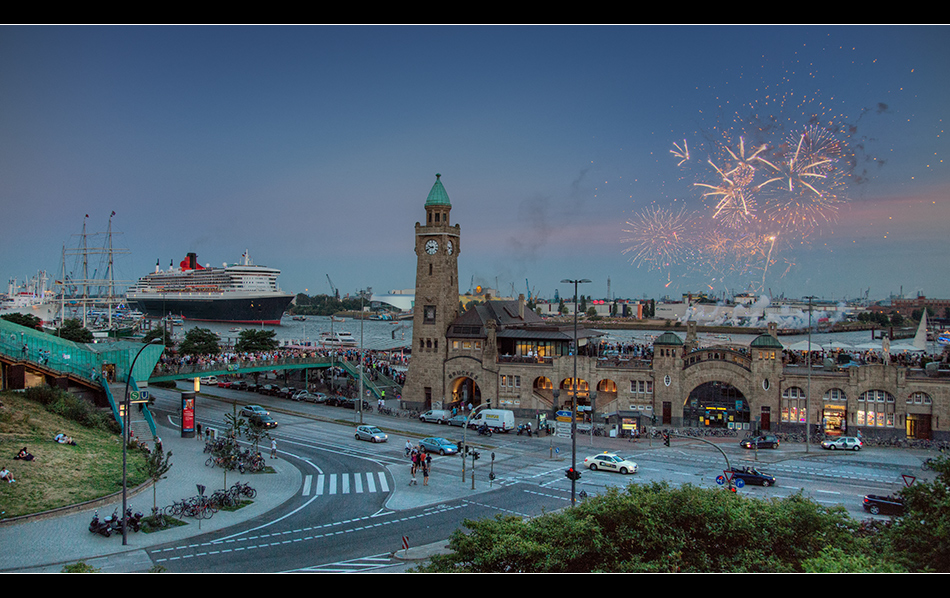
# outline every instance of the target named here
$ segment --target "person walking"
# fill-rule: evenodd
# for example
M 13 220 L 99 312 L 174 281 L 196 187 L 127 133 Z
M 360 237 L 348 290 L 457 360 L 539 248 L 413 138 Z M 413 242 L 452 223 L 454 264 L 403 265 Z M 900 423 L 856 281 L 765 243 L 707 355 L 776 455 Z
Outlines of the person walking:
M 424 486 L 428 486 L 429 476 L 429 470 L 430 462 L 428 457 L 423 459 L 421 464 L 423 477 L 424 481 Z
M 277 458 L 277 442 L 275 438 L 271 438 L 271 449 L 270 456 L 273 458 Z

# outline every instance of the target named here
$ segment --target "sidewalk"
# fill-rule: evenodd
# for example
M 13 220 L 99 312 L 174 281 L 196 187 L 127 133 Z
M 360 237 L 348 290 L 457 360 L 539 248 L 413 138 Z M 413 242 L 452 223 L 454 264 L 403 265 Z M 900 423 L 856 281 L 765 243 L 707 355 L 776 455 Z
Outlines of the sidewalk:
M 103 518 L 122 506 L 122 496 L 61 514 L 34 517 L 0 524 L 0 572 L 43 573 L 62 572 L 63 566 L 81 561 L 103 572 L 120 573 L 147 572 L 153 564 L 144 550 L 153 546 L 178 541 L 228 527 L 260 516 L 290 499 L 302 489 L 302 473 L 287 460 L 269 458 L 269 449 L 264 452 L 268 464 L 276 472 L 269 474 L 243 474 L 227 472 L 227 486 L 239 480 L 250 484 L 258 492 L 252 504 L 233 512 L 219 511 L 209 519 L 182 518 L 188 524 L 152 533 L 127 531 L 127 544 L 123 546 L 121 533 L 107 538 L 88 531 L 88 526 L 95 510 Z M 224 485 L 223 471 L 205 466 L 204 442 L 194 438 L 181 438 L 178 429 L 161 427 L 160 432 L 165 450 L 172 452 L 170 473 L 155 486 L 154 502 L 159 508 L 198 494 L 197 484 L 204 485 L 206 497 Z M 390 469 L 394 485 L 386 506 L 397 511 L 450 500 L 484 491 L 484 480 L 476 491 L 459 481 L 460 473 L 457 457 L 441 457 L 426 487 L 421 473 L 417 474 L 418 485 L 410 485 L 410 463 Z M 411 546 L 408 551 L 394 548 L 394 558 L 410 562 L 424 560 L 433 554 L 446 550 L 446 541 L 427 546 Z M 142 489 L 130 489 L 126 503 L 134 510 L 149 515 L 153 505 L 153 487 L 148 485 Z
M 265 458 L 275 474 L 243 474 L 227 472 L 227 486 L 239 480 L 249 483 L 258 492 L 252 504 L 233 512 L 218 511 L 209 519 L 183 518 L 187 525 L 152 533 L 128 531 L 126 546 L 120 533 L 107 538 L 88 531 L 88 525 L 96 509 L 101 517 L 107 517 L 122 506 L 121 494 L 113 500 L 80 510 L 54 516 L 30 518 L 22 522 L 6 522 L 0 526 L 0 572 L 60 572 L 64 565 L 81 561 L 104 572 L 139 572 L 148 570 L 152 564 L 143 550 L 152 546 L 175 541 L 224 528 L 261 515 L 282 503 L 299 491 L 301 484 L 301 475 L 298 469 L 282 459 Z M 131 488 L 126 501 L 133 510 L 149 515 L 153 506 L 153 498 L 159 508 L 198 494 L 197 484 L 204 485 L 206 497 L 224 485 L 224 475 L 221 469 L 207 467 L 203 441 L 193 438 L 181 438 L 177 429 L 159 428 L 165 450 L 172 453 L 170 469 L 166 478 L 157 484 L 154 496 L 151 484 L 135 493 Z

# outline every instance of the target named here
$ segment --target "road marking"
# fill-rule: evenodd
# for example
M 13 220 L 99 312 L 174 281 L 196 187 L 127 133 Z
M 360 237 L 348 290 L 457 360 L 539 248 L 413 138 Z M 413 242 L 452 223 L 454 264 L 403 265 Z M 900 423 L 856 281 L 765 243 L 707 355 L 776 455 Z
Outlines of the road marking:
M 338 474 L 320 474 L 315 477 L 310 475 L 305 476 L 301 492 L 301 496 L 321 496 L 326 495 L 375 493 L 379 492 L 386 493 L 390 490 L 386 473 L 382 471 L 373 472 Z

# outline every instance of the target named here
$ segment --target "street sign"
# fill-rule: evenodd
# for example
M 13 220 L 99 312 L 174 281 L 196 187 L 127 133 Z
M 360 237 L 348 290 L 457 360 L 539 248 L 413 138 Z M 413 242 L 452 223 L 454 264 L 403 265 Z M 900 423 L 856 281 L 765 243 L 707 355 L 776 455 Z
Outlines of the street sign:
M 149 391 L 145 390 L 140 391 L 131 391 L 130 396 L 130 403 L 143 403 L 148 402 L 149 398 Z

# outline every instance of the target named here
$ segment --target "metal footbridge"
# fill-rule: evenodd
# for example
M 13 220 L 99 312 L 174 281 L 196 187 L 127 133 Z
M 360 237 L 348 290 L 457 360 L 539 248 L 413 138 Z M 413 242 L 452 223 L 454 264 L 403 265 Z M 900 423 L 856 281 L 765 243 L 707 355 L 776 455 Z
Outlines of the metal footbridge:
M 357 381 L 362 375 L 364 390 L 379 399 L 391 385 L 377 383 L 353 361 L 314 354 L 308 357 L 225 360 L 209 359 L 186 365 L 160 363 L 165 346 L 159 344 L 147 345 L 136 341 L 118 340 L 89 344 L 78 343 L 0 319 L 0 390 L 16 390 L 44 384 L 87 396 L 99 407 L 109 407 L 118 423 L 123 423 L 123 403 L 126 391 L 137 391 L 151 383 L 187 380 L 212 376 L 233 376 L 265 372 L 310 369 L 337 368 Z M 129 416 L 129 424 L 133 432 L 140 440 L 148 442 L 155 438 L 155 424 L 146 404 L 141 404 L 139 408 L 131 408 Z

